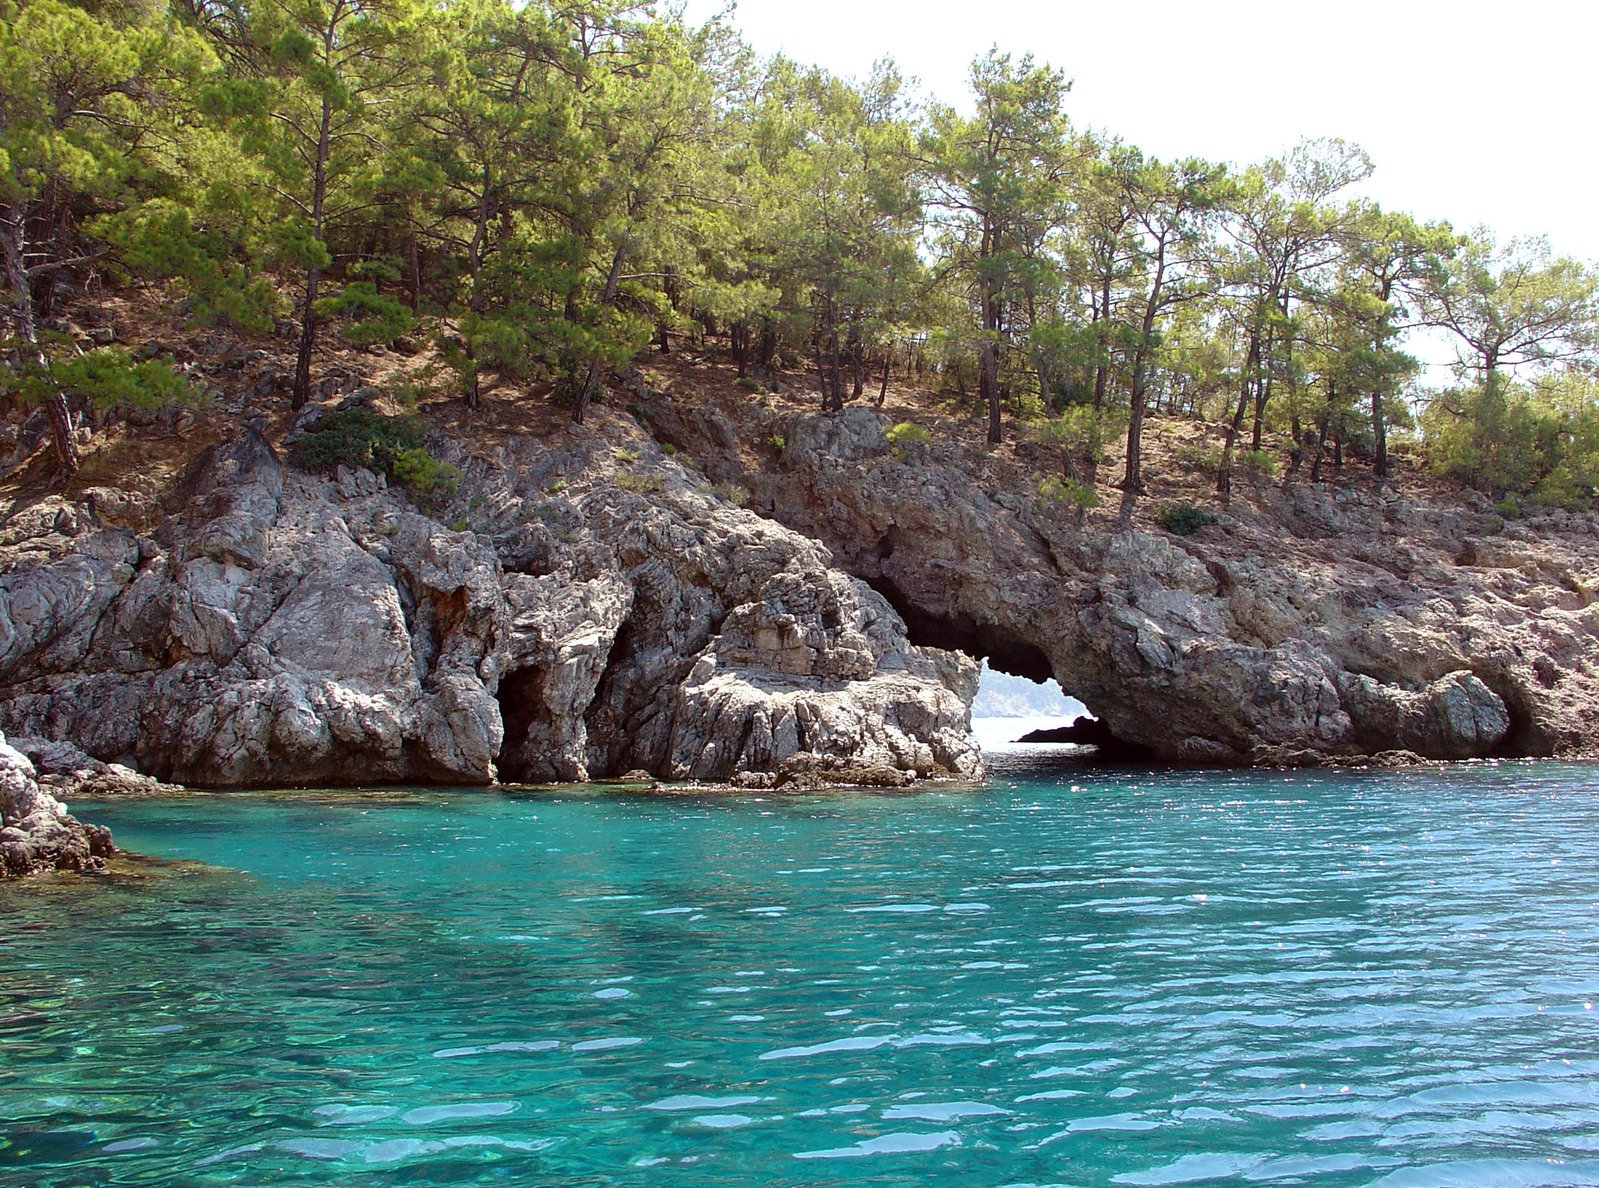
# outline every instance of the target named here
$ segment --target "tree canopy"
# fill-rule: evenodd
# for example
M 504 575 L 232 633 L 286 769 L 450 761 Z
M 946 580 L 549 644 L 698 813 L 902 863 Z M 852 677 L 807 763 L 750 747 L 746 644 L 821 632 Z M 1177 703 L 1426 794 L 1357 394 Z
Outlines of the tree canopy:
M 1373 165 L 1357 146 L 1311 140 L 1254 165 L 1156 159 L 1112 137 L 1072 126 L 1070 81 L 1051 65 L 990 50 L 975 57 L 964 104 L 919 100 L 889 60 L 858 81 L 750 51 L 720 18 L 698 27 L 627 0 L 123 0 L 0 0 L 0 241 L 8 326 L 2 398 L 44 406 L 61 469 L 75 468 L 81 404 L 177 391 L 161 361 L 86 350 L 51 329 L 62 297 L 100 277 L 158 281 L 184 318 L 294 342 L 293 405 L 310 400 L 329 342 L 361 346 L 429 336 L 472 408 L 495 386 L 545 386 L 580 422 L 610 375 L 684 337 L 726 345 L 741 375 L 800 370 L 823 411 L 884 391 L 895 368 L 948 393 L 999 443 L 1024 422 L 1063 450 L 1064 482 L 1091 485 L 1102 446 L 1125 433 L 1124 490 L 1143 490 L 1147 419 L 1173 414 L 1209 421 L 1222 444 L 1213 469 L 1221 496 L 1274 432 L 1314 480 L 1352 456 L 1389 475 L 1391 430 L 1419 422 L 1421 448 L 1437 468 L 1496 493 L 1582 506 L 1594 496 L 1593 371 L 1599 346 L 1599 278 L 1544 244 L 1457 233 L 1353 196 Z M 1422 391 L 1405 336 L 1424 327 L 1459 344 L 1458 382 L 1441 394 Z

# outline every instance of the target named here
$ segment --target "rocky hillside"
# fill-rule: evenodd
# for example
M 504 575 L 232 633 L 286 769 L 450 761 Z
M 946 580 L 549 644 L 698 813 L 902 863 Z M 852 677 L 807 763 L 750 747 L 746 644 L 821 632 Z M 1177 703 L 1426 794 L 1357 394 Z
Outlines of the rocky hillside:
M 221 412 L 209 414 L 219 440 L 174 467 L 174 479 L 23 496 L 0 527 L 0 718 L 14 734 L 72 741 L 91 754 L 164 778 L 208 786 L 580 780 L 639 771 L 670 779 L 734 781 L 759 786 L 821 778 L 882 783 L 980 773 L 980 758 L 965 729 L 977 668 L 967 657 L 910 646 L 900 619 L 878 593 L 832 567 L 821 546 L 715 496 L 697 474 L 669 460 L 627 419 L 555 439 L 509 434 L 491 455 L 460 441 L 438 443 L 468 473 L 458 499 L 427 511 L 365 468 L 317 475 L 295 467 L 255 426 Z M 303 434 L 319 412 L 347 401 L 335 394 L 297 424 Z M 156 434 L 123 433 L 125 450 Z
M 0 728 L 201 786 L 578 780 L 628 774 L 757 785 L 826 779 L 884 783 L 981 771 L 966 725 L 980 655 L 1005 672 L 1056 678 L 1124 743 L 1187 762 L 1307 762 L 1401 751 L 1432 758 L 1592 753 L 1599 738 L 1599 547 L 1593 517 L 1563 513 L 1506 525 L 1475 501 L 1412 476 L 1383 489 L 1289 478 L 1241 492 L 1210 526 L 1181 538 L 1159 528 L 1155 509 L 1170 496 L 1207 500 L 1203 481 L 1166 466 L 1151 498 L 1080 513 L 1041 501 L 1034 491 L 1054 456 L 1023 433 L 997 451 L 923 393 L 895 392 L 885 411 L 859 405 L 823 416 L 800 390 L 753 393 L 714 361 L 665 359 L 620 383 L 606 406 L 577 428 L 537 394 L 498 393 L 477 413 L 438 397 L 423 406 L 432 451 L 462 472 L 457 493 L 425 500 L 360 467 L 318 473 L 298 463 L 293 443 L 333 409 L 393 410 L 405 357 L 349 352 L 327 375 L 311 408 L 292 417 L 278 394 L 284 361 L 249 343 L 168 341 L 215 395 L 208 409 L 102 422 L 80 477 L 63 492 L 44 482 L 38 426 L 16 420 L 0 536 Z M 889 425 L 908 418 L 927 425 L 930 440 L 890 443 Z
M 755 403 L 739 393 L 707 397 L 711 385 L 663 373 L 646 406 L 658 434 L 706 461 L 714 476 L 748 485 L 750 507 L 827 545 L 837 563 L 884 594 L 911 626 L 912 639 L 987 657 L 996 667 L 1038 679 L 1052 675 L 1125 742 L 1163 759 L 1205 763 L 1292 763 L 1355 760 L 1392 751 L 1429 758 L 1594 754 L 1599 747 L 1599 532 L 1594 515 L 1557 511 L 1506 523 L 1484 499 L 1411 473 L 1380 489 L 1362 475 L 1315 484 L 1293 475 L 1248 487 L 1219 508 L 1206 481 L 1167 456 L 1150 496 L 1129 504 L 1102 482 L 1102 506 L 1085 514 L 1037 498 L 1037 480 L 1058 465 L 1053 454 L 1024 438 L 998 451 L 984 450 L 969 429 L 921 399 L 823 417 L 791 401 Z M 1185 537 L 1160 527 L 1160 508 L 1173 498 L 1209 504 L 1216 522 Z M 890 443 L 889 423 L 907 415 L 932 428 L 926 442 Z

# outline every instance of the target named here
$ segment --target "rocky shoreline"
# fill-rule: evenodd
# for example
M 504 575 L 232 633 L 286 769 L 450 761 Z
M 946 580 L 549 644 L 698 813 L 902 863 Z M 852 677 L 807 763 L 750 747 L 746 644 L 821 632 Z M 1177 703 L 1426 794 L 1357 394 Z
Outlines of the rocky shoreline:
M 109 831 L 100 826 L 82 823 L 70 815 L 65 804 L 53 794 L 62 784 L 47 785 L 27 756 L 13 746 L 0 733 L 0 877 L 18 877 L 50 871 L 94 872 L 103 869 L 107 860 L 115 851 Z
M 507 443 L 490 480 L 474 482 L 476 529 L 446 527 L 367 470 L 320 477 L 288 466 L 260 434 L 248 429 L 198 459 L 165 503 L 118 504 L 121 524 L 102 513 L 108 493 L 44 499 L 11 521 L 1 541 L 0 722 L 14 734 L 69 741 L 91 755 L 169 780 L 203 786 L 578 781 L 640 768 L 661 779 L 716 781 L 777 776 L 794 762 L 826 775 L 875 768 L 921 778 L 978 776 L 982 759 L 965 726 L 978 665 L 957 653 L 911 646 L 902 622 L 879 593 L 830 566 L 824 548 L 711 494 L 698 474 L 656 455 L 643 492 L 617 482 L 620 450 L 603 436 L 554 449 L 524 438 Z
M 434 434 L 429 447 L 463 474 L 460 493 L 430 503 L 361 468 L 313 473 L 245 416 L 210 413 L 213 445 L 189 452 L 171 483 L 128 481 L 17 497 L 0 524 L 0 725 L 14 740 L 15 821 L 38 820 L 47 839 L 12 865 L 94 863 L 102 838 L 49 807 L 63 796 L 162 792 L 172 785 L 262 787 L 569 782 L 637 774 L 653 782 L 765 788 L 979 779 L 983 760 L 968 728 L 981 658 L 1018 675 L 1055 678 L 1095 714 L 1098 746 L 1167 763 L 1291 765 L 1595 754 L 1599 747 L 1599 539 L 1592 514 L 1506 525 L 1474 502 L 1417 487 L 1359 494 L 1289 481 L 1236 503 L 1191 537 L 1162 532 L 1149 505 L 1067 512 L 1028 493 L 1039 447 L 1019 443 L 1002 457 L 950 439 L 894 445 L 889 415 L 859 405 L 832 416 L 728 394 L 687 400 L 638 380 L 636 409 L 536 433 Z M 341 402 L 336 393 L 298 419 L 299 430 Z

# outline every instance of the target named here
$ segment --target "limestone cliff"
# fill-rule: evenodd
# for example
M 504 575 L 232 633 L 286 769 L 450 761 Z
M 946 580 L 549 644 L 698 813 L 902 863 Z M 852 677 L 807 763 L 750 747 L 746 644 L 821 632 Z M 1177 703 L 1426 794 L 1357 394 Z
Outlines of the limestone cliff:
M 289 466 L 256 430 L 242 428 L 191 463 L 181 482 L 157 498 L 108 489 L 35 501 L 11 516 L 0 535 L 0 722 L 13 733 L 72 742 L 92 755 L 165 779 L 210 786 L 581 780 L 639 770 L 661 777 L 769 785 L 789 777 L 898 782 L 917 777 L 978 775 L 981 759 L 966 730 L 977 665 L 965 657 L 910 646 L 900 619 L 878 593 L 833 568 L 820 545 L 722 500 L 635 431 L 633 449 L 597 433 L 553 444 L 514 436 L 489 455 L 459 456 L 469 480 L 458 506 L 473 522 L 447 527 L 365 469 L 324 477 Z
M 1038 679 L 1050 674 L 1103 720 L 1118 739 L 1172 760 L 1209 763 L 1300 762 L 1406 751 L 1431 758 L 1595 753 L 1599 746 L 1599 542 L 1594 515 L 1557 512 L 1508 527 L 1481 502 L 1396 490 L 1371 495 L 1284 481 L 1233 507 L 1194 536 L 1176 537 L 1153 524 L 1153 499 L 1082 515 L 1044 504 L 982 453 L 950 444 L 891 449 L 881 413 L 857 407 L 837 416 L 746 414 L 752 441 L 776 432 L 784 447 L 772 463 L 742 477 L 753 488 L 752 506 L 830 546 L 839 564 L 887 595 L 920 638 L 990 656 L 997 665 Z M 690 439 L 701 417 L 675 417 L 663 403 L 663 426 Z

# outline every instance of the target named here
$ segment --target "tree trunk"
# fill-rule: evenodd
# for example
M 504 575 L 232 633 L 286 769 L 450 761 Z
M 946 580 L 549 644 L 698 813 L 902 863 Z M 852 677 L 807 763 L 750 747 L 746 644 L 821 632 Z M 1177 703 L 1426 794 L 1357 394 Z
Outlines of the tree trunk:
M 1252 333 L 1240 382 L 1239 398 L 1234 415 L 1227 431 L 1215 489 L 1224 501 L 1230 496 L 1232 458 L 1236 442 L 1247 416 L 1251 393 L 1251 372 L 1259 369 L 1260 341 L 1257 333 Z
M 491 175 L 489 166 L 485 165 L 481 182 L 481 188 L 472 236 L 468 246 L 469 280 L 470 285 L 468 310 L 474 316 L 480 313 L 483 305 L 480 281 L 483 258 L 483 250 L 490 218 Z M 470 381 L 465 390 L 465 401 L 468 407 L 475 410 L 481 406 L 481 388 L 474 346 L 467 339 L 463 347 L 471 370 Z
M 11 205 L 0 219 L 0 252 L 3 256 L 7 283 L 11 291 L 11 314 L 18 353 L 24 367 L 36 367 L 47 387 L 44 401 L 59 470 L 62 478 L 69 478 L 78 471 L 79 465 L 70 412 L 63 394 L 50 378 L 48 359 L 38 342 L 31 289 L 26 269 L 25 212 L 17 205 Z
M 997 363 L 997 345 L 990 341 L 982 345 L 979 361 L 979 390 L 986 403 L 988 412 L 987 435 L 986 440 L 991 445 L 998 445 L 1002 440 L 1001 403 L 998 386 Z
M 987 443 L 997 446 L 1002 440 L 1001 404 L 998 380 L 998 334 L 1000 318 L 993 277 L 984 275 L 980 283 L 980 313 L 984 338 L 980 353 L 979 389 L 988 409 Z M 985 212 L 980 253 L 980 259 L 986 263 L 996 252 L 998 236 L 991 219 Z
M 1109 366 L 1108 349 L 1109 345 L 1108 336 L 1110 321 L 1111 275 L 1108 269 L 1103 278 L 1100 304 L 1095 317 L 1100 324 L 1097 336 L 1098 355 L 1095 372 L 1093 404 L 1096 410 L 1103 409 Z
M 1144 491 L 1141 475 L 1141 433 L 1147 402 L 1148 362 L 1153 340 L 1153 330 L 1160 303 L 1166 265 L 1166 244 L 1162 238 L 1157 256 L 1155 271 L 1141 326 L 1141 334 L 1135 358 L 1130 397 L 1130 412 L 1127 441 L 1126 462 L 1122 487 L 1128 494 L 1138 494 Z
M 1321 471 L 1324 458 L 1330 418 L 1336 396 L 1336 388 L 1334 382 L 1328 381 L 1326 401 L 1318 423 L 1317 432 L 1318 438 L 1316 451 L 1311 470 L 1311 481 L 1318 484 L 1321 480 Z
M 421 261 L 419 241 L 414 231 L 408 234 L 408 248 L 410 300 L 409 304 L 413 314 L 419 313 L 420 297 L 422 284 L 421 273 Z
M 663 292 L 671 314 L 677 311 L 678 298 L 675 271 L 670 267 L 666 267 L 663 282 Z M 658 342 L 660 354 L 666 355 L 671 353 L 670 332 L 667 319 L 663 318 L 658 325 Z
M 1386 439 L 1386 420 L 1381 391 L 1374 387 L 1371 398 L 1371 419 L 1374 443 L 1374 474 L 1380 480 L 1385 479 L 1390 473 Z
M 309 400 L 311 361 L 315 343 L 316 327 L 315 303 L 317 299 L 321 268 L 314 264 L 307 269 L 301 327 L 296 359 L 295 375 L 291 398 L 291 408 L 301 409 Z M 312 227 L 313 238 L 320 245 L 324 239 L 324 209 L 331 127 L 332 105 L 330 97 L 323 95 L 319 130 L 313 174 Z M 331 55 L 331 31 L 328 36 L 328 51 Z
M 587 407 L 598 389 L 602 364 L 600 358 L 596 357 L 590 360 L 584 384 L 574 405 L 571 419 L 574 424 L 583 424 Z M 618 246 L 613 253 L 613 258 L 600 297 L 600 306 L 607 306 L 614 300 L 619 287 L 626 250 Z
M 885 350 L 882 369 L 881 380 L 875 406 L 880 409 L 884 406 L 890 378 L 891 358 L 891 351 Z

